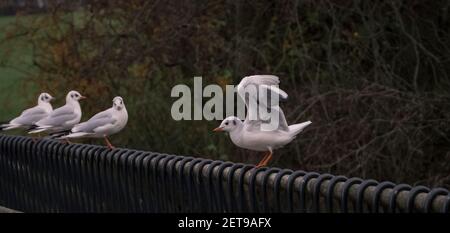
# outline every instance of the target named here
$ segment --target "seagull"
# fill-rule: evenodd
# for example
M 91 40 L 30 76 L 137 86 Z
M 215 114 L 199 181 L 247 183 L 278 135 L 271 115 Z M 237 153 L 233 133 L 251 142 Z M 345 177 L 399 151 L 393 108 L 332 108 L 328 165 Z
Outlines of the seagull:
M 283 112 L 277 103 L 272 103 L 272 101 L 259 101 L 257 106 L 250 104 L 251 100 L 256 102 L 257 98 L 264 95 L 264 90 L 268 93 L 267 97 L 276 96 L 282 100 L 286 100 L 288 96 L 284 91 L 278 88 L 279 78 L 273 75 L 254 75 L 243 78 L 237 87 L 238 96 L 243 100 L 247 108 L 247 114 L 243 123 L 237 116 L 229 116 L 222 121 L 219 127 L 216 128 L 212 131 L 224 131 L 229 133 L 232 142 L 239 147 L 255 151 L 266 152 L 264 157 L 256 166 L 257 168 L 267 166 L 268 162 L 272 159 L 273 151 L 284 146 L 294 140 L 299 133 L 303 131 L 306 127 L 312 123 L 310 120 L 299 124 L 288 125 Z M 270 130 L 265 130 L 263 126 L 264 123 L 270 122 L 270 119 L 264 118 L 262 113 L 257 114 L 257 108 L 267 108 L 278 113 L 278 125 Z M 249 93 L 244 90 L 251 86 L 256 87 L 257 93 Z
M 0 131 L 21 128 L 25 128 L 27 129 L 34 125 L 36 122 L 48 116 L 53 110 L 52 106 L 49 102 L 56 99 L 47 93 L 41 93 L 38 98 L 38 104 L 34 107 L 24 110 L 21 115 L 15 118 L 8 123 L 0 125 Z
M 44 132 L 57 132 L 61 131 L 70 130 L 72 127 L 80 122 L 82 113 L 80 107 L 79 100 L 87 98 L 76 91 L 70 91 L 66 97 L 66 104 L 63 106 L 52 111 L 48 116 L 36 122 L 33 127 L 29 132 L 30 134 Z
M 117 133 L 123 129 L 127 123 L 128 119 L 128 114 L 122 97 L 118 96 L 113 99 L 113 106 L 110 108 L 95 115 L 87 121 L 76 125 L 73 127 L 69 135 L 64 136 L 60 137 L 61 139 L 76 138 L 88 137 L 95 138 L 104 138 L 108 148 L 113 149 L 113 145 L 108 140 L 107 136 Z

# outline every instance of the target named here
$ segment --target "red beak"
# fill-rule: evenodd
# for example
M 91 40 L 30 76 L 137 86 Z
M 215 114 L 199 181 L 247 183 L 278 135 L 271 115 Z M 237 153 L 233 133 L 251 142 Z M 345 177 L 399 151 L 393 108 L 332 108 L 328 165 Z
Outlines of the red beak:
M 223 129 L 222 127 L 218 127 L 212 130 L 215 132 L 219 132 L 224 130 Z

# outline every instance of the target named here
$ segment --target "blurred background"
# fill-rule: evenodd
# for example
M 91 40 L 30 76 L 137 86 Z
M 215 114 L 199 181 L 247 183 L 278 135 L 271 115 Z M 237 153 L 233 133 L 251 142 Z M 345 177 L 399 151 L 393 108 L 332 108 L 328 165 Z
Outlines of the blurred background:
M 0 8 L 0 121 L 7 121 L 35 103 L 39 93 L 45 91 L 58 98 L 54 106 L 63 105 L 66 93 L 74 88 L 89 98 L 81 103 L 84 121 L 97 112 L 110 107 L 113 96 L 120 95 L 124 97 L 130 118 L 127 127 L 120 133 L 111 137 L 112 144 L 122 147 L 248 163 L 257 163 L 263 155 L 237 148 L 225 134 L 210 132 L 221 122 L 215 121 L 173 121 L 170 114 L 171 105 L 176 99 L 170 97 L 171 88 L 177 84 L 193 85 L 193 76 L 202 76 L 204 84 L 238 84 L 243 76 L 255 74 L 275 74 L 281 78 L 281 86 L 289 95 L 289 100 L 282 104 L 289 124 L 310 120 L 314 122 L 296 140 L 284 148 L 276 151 L 273 166 L 408 183 L 418 185 L 450 187 L 450 2 L 446 0 L 423 1 L 417 0 L 378 1 L 286 0 L 271 1 L 209 0 L 148 1 L 144 0 L 117 1 L 81 0 L 1 0 Z M 82 140 L 78 142 L 102 144 L 103 140 Z M 8 134 L 24 134 L 20 130 Z

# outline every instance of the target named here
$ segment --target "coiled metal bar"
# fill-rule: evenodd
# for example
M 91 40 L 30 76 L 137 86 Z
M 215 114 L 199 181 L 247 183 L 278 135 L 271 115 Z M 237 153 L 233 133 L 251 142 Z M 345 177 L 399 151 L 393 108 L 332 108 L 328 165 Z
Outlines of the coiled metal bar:
M 301 212 L 305 212 L 307 211 L 306 206 L 306 191 L 308 183 L 311 179 L 319 176 L 321 175 L 315 172 L 305 174 L 306 175 L 302 177 L 302 182 L 299 188 L 300 206 L 300 210 Z
M 290 212 L 294 212 L 294 183 L 297 178 L 300 177 L 304 176 L 306 173 L 305 171 L 294 171 L 289 177 L 287 183 L 286 191 L 288 195 L 288 202 L 289 210 Z
M 378 184 L 375 189 L 375 193 L 373 197 L 372 204 L 372 211 L 376 213 L 378 213 L 379 205 L 379 200 L 381 195 L 385 189 L 389 188 L 393 188 L 395 185 L 395 184 L 391 182 L 386 181 Z
M 349 189 L 355 184 L 360 184 L 364 181 L 360 178 L 355 177 L 353 178 L 347 179 L 343 185 L 341 197 L 341 210 L 343 213 L 347 213 L 348 211 L 348 197 Z
M 294 173 L 292 172 L 294 171 L 287 169 L 280 171 L 275 178 L 273 187 L 273 191 L 275 195 L 276 203 L 275 213 L 276 212 L 280 212 L 282 208 L 281 205 L 281 194 L 280 196 L 281 190 L 281 181 L 283 177 L 283 176 Z
M 419 193 L 425 193 L 430 191 L 430 189 L 424 186 L 417 186 L 413 188 L 412 188 L 410 192 L 408 193 L 407 204 L 407 211 L 408 213 L 412 213 L 414 210 L 414 203 L 416 196 L 418 196 Z
M 187 179 L 187 183 L 190 184 L 197 184 L 197 185 L 188 185 L 187 189 L 188 199 L 187 197 L 188 201 L 187 205 L 189 205 L 189 212 L 195 212 L 196 210 L 196 204 L 195 206 L 196 197 L 200 195 L 199 194 L 196 189 L 195 187 L 198 187 L 198 185 L 197 178 L 199 177 L 194 177 L 194 171 L 195 165 L 200 163 L 204 160 L 200 159 L 194 159 L 189 163 Z
M 361 185 L 358 186 L 357 193 L 355 209 L 355 212 L 358 212 L 363 213 L 364 211 L 364 201 L 365 199 L 364 194 L 366 190 L 369 186 L 373 186 L 378 184 L 378 182 L 374 180 L 369 179 L 362 182 Z
M 399 192 L 406 190 L 411 190 L 411 186 L 406 184 L 398 184 L 400 185 L 396 185 L 393 189 L 389 200 L 389 208 L 393 214 L 394 213 L 396 212 L 396 199 Z
M 321 191 L 321 184 L 326 180 L 330 180 L 334 178 L 333 175 L 325 173 L 318 176 L 317 180 L 316 180 L 314 185 L 313 202 L 313 212 L 320 212 L 320 197 L 322 196 Z
M 343 176 L 334 176 L 330 181 L 328 184 L 327 191 L 326 200 L 327 208 L 329 212 L 333 212 L 333 205 L 334 193 L 334 189 L 336 185 L 338 182 L 342 182 L 347 180 L 347 177 Z
M 234 164 L 230 162 L 224 162 L 218 167 L 218 171 L 217 176 L 219 178 L 219 182 L 216 182 L 216 190 L 215 188 L 217 195 L 217 204 L 218 210 L 221 210 L 226 209 L 226 201 L 225 192 L 226 192 L 223 187 L 223 172 L 225 168 L 230 167 Z
M 334 211 L 336 200 L 342 212 L 349 212 L 349 203 L 354 203 L 352 212 L 364 212 L 364 204 L 375 213 L 381 208 L 386 212 L 449 212 L 450 199 L 448 190 L 440 188 L 430 189 L 422 186 L 412 187 L 404 184 L 396 185 L 392 183 L 337 176 L 313 172 L 282 170 L 275 168 L 257 168 L 250 165 L 142 151 L 125 149 L 110 149 L 100 146 L 77 144 L 65 144 L 55 140 L 42 139 L 35 142 L 31 138 L 0 135 L 0 206 L 25 212 L 202 212 L 261 212 Z
M 261 167 L 261 168 L 254 169 L 252 173 L 251 172 L 249 187 L 249 197 L 251 206 L 250 210 L 253 212 L 259 212 L 258 204 L 258 200 L 256 190 L 257 185 L 256 184 L 256 180 L 258 173 L 266 171 L 269 168 L 265 167 Z
M 235 164 L 230 168 L 227 179 L 228 197 L 228 201 L 226 204 L 228 205 L 227 212 L 232 212 L 237 211 L 237 209 L 234 204 L 236 201 L 236 199 L 234 189 L 234 185 L 233 178 L 237 169 L 240 168 L 244 167 L 244 165 L 242 164 Z
M 242 168 L 238 178 L 238 189 L 239 187 L 238 198 L 239 210 L 240 212 L 244 212 L 247 210 L 246 206 L 247 201 L 245 193 L 245 176 L 248 172 L 249 171 L 255 167 L 251 165 L 247 165 Z
M 445 189 L 441 188 L 434 188 L 436 189 L 432 189 L 427 196 L 424 205 L 425 213 L 427 213 L 431 212 L 431 206 L 433 201 L 436 196 L 441 195 L 448 195 L 449 193 L 449 191 Z
M 274 173 L 280 173 L 278 172 L 282 169 L 276 168 L 271 168 L 264 172 L 262 183 L 263 195 L 262 203 L 263 205 L 263 211 L 265 212 L 269 212 L 269 207 L 268 209 L 267 203 L 271 201 L 268 198 L 267 189 L 268 189 L 267 185 L 270 175 Z

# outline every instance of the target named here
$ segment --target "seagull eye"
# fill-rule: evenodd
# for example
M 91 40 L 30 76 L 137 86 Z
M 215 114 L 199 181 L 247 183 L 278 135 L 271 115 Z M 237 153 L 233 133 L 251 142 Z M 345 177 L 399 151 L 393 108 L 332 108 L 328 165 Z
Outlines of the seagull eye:
M 234 120 L 233 119 L 233 124 L 236 125 L 236 121 Z
M 230 123 L 226 122 L 225 125 L 228 125 Z

